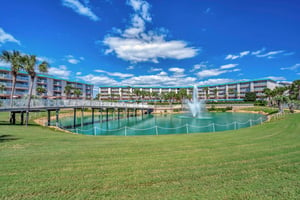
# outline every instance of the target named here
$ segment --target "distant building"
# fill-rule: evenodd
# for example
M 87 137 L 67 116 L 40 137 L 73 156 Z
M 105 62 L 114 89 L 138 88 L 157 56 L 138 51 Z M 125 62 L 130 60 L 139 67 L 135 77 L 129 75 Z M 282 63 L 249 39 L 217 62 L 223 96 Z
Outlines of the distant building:
M 56 99 L 92 99 L 93 95 L 93 85 L 84 83 L 83 82 L 73 81 L 63 79 L 53 76 L 45 74 L 37 74 L 37 76 L 34 83 L 33 90 L 32 94 L 43 98 Z M 0 89 L 0 99 L 6 99 L 10 98 L 11 91 L 12 87 L 12 78 L 10 68 L 0 67 L 0 86 L 4 84 L 4 88 Z M 20 98 L 28 94 L 29 89 L 30 85 L 30 78 L 28 74 L 24 71 L 20 71 L 17 77 L 16 86 L 14 96 L 14 98 Z M 64 90 L 67 85 L 69 85 L 73 88 L 68 96 L 64 92 Z M 39 95 L 35 89 L 39 87 L 45 88 L 45 93 Z M 81 94 L 79 97 L 73 93 L 75 89 L 81 90 Z
M 273 89 L 278 86 L 283 86 L 272 79 L 253 79 L 255 80 L 233 82 L 221 84 L 209 85 L 198 86 L 198 98 L 201 99 L 222 101 L 223 100 L 234 100 L 236 101 L 244 99 L 247 92 L 255 92 L 257 99 L 264 99 L 265 95 L 263 92 L 264 88 L 268 88 Z M 178 93 L 182 89 L 186 89 L 188 94 L 192 94 L 193 86 L 171 87 L 154 87 L 132 86 L 100 86 L 99 89 L 99 98 L 102 100 L 134 100 L 138 98 L 135 94 L 135 90 L 145 91 L 146 92 L 155 93 L 159 95 L 163 93 L 173 92 Z M 153 96 L 146 96 L 145 100 L 157 100 L 160 98 Z

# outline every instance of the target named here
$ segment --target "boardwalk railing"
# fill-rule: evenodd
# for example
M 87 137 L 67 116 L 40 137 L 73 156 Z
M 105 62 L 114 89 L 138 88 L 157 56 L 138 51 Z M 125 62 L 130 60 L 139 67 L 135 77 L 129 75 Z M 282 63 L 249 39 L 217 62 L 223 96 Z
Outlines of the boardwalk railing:
M 129 103 L 117 102 L 106 102 L 90 100 L 68 100 L 54 99 L 56 100 L 50 99 L 33 99 L 32 98 L 30 107 L 31 109 L 38 108 L 62 108 L 83 107 L 97 107 L 102 108 L 100 107 L 107 108 L 105 107 L 114 108 L 129 108 L 146 109 L 150 109 L 154 107 L 146 104 Z M 5 110 L 23 108 L 21 109 L 27 108 L 27 100 L 25 99 L 16 99 L 13 101 L 13 105 L 11 108 L 10 104 L 10 100 L 8 99 L 1 99 L 0 102 L 0 110 Z

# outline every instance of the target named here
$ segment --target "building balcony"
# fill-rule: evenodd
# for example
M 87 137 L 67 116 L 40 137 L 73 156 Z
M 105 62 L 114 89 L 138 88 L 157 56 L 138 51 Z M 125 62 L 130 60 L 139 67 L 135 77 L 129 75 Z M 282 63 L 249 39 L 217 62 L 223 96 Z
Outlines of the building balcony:
M 37 81 L 37 84 L 40 85 L 47 85 L 47 82 L 41 82 Z

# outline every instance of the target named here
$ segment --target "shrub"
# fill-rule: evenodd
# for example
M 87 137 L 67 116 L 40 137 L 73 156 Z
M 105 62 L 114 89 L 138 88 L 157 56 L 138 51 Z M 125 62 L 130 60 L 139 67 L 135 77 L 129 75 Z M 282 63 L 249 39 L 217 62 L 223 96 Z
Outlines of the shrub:
M 247 92 L 245 95 L 244 101 L 247 101 L 252 102 L 256 101 L 256 93 L 254 92 Z
M 267 105 L 267 101 L 262 100 L 259 100 L 255 101 L 254 105 L 257 106 L 266 106 Z

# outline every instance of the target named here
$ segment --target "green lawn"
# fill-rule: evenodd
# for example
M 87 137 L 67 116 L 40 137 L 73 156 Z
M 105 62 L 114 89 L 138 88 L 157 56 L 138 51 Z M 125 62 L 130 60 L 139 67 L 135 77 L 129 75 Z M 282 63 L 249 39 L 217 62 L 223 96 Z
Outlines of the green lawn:
M 242 108 L 242 110 L 251 111 L 261 111 L 265 113 L 270 114 L 278 113 L 279 109 L 278 111 L 278 108 L 271 107 L 257 106 L 253 106 L 255 107 Z
M 112 136 L 96 137 L 69 134 L 34 125 L 28 127 L 20 126 L 0 125 L 0 199 L 173 199 L 263 199 L 300 199 L 300 114 L 287 115 L 284 119 L 245 129 L 215 133 L 182 135 L 121 137 Z M 7 113 L 0 113 L 0 124 L 6 124 Z

